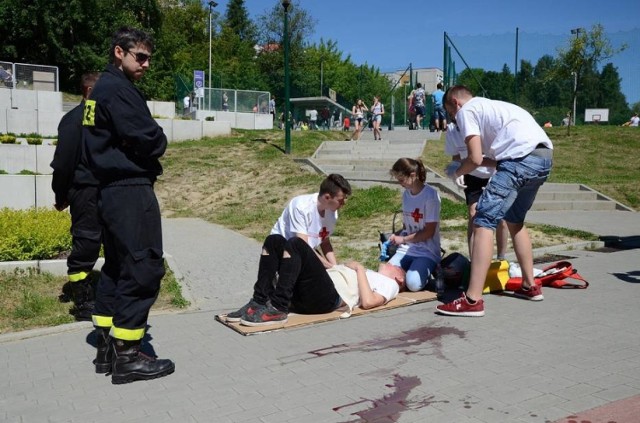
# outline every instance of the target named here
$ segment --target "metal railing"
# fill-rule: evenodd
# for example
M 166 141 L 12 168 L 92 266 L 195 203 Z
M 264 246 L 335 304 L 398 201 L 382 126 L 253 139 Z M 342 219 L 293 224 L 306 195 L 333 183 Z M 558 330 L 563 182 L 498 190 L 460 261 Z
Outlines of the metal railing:
M 58 67 L 53 66 L 6 62 L 0 61 L 0 88 L 7 88 L 48 91 L 59 91 L 59 72 Z

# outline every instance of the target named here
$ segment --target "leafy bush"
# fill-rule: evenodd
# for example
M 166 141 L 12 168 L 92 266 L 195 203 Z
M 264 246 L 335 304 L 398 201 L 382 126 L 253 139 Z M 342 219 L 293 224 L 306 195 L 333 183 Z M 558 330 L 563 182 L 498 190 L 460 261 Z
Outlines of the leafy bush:
M 54 258 L 60 253 L 71 249 L 70 220 L 70 214 L 46 209 L 14 210 L 5 208 L 0 210 L 0 261 L 15 261 L 49 259 Z
M 28 144 L 31 145 L 42 145 L 42 138 L 38 137 L 29 137 L 27 138 L 26 139 Z
M 16 142 L 16 136 L 8 134 L 3 134 L 5 135 L 0 135 L 0 143 L 5 144 L 15 144 Z
M 213 116 L 207 116 L 205 119 L 205 121 L 215 121 L 215 117 Z

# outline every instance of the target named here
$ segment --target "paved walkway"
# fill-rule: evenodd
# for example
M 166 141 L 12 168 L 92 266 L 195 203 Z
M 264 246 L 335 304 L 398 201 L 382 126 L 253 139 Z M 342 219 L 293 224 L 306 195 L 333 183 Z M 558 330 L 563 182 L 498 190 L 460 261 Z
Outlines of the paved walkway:
M 634 329 L 640 320 L 640 309 L 637 305 L 640 274 L 638 249 L 612 253 L 570 251 L 574 265 L 591 283 L 589 290 L 545 290 L 545 301 L 536 304 L 504 296 L 486 295 L 487 315 L 483 318 L 450 318 L 434 314 L 435 302 L 330 323 L 245 338 L 213 320 L 215 313 L 242 305 L 249 295 L 254 281 L 260 245 L 224 228 L 194 219 L 164 219 L 165 247 L 178 274 L 182 276 L 195 306 L 188 312 L 151 316 L 148 337 L 158 355 L 176 360 L 176 373 L 165 378 L 115 387 L 108 378 L 92 372 L 93 342 L 88 322 L 54 328 L 0 336 L 0 422 L 475 422 L 569 422 L 568 416 L 581 414 L 596 421 L 637 422 L 638 413 L 630 412 L 640 404 L 640 344 Z M 640 231 L 640 217 L 637 213 L 611 212 L 590 219 L 589 216 L 538 214 L 535 219 L 565 226 L 577 225 L 583 220 L 588 228 L 601 227 L 605 233 L 636 234 Z

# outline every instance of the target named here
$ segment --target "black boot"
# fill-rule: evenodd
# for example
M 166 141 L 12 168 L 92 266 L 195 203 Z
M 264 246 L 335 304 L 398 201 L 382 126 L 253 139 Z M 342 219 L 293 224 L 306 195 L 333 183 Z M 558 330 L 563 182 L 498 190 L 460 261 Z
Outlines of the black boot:
M 110 372 L 112 367 L 113 353 L 112 347 L 110 345 L 111 338 L 109 337 L 110 328 L 96 327 L 95 332 L 97 341 L 96 342 L 97 350 L 96 357 L 93 361 L 96 373 L 102 374 Z
M 174 372 L 175 366 L 171 360 L 167 359 L 157 359 L 146 355 L 140 351 L 140 347 L 141 341 L 127 341 L 114 338 L 112 342 L 114 353 L 112 364 L 112 384 L 121 384 L 133 382 L 139 380 L 149 380 L 165 376 Z
M 91 284 L 90 278 L 86 278 L 80 281 L 70 283 L 71 287 L 72 298 L 74 302 L 74 308 L 70 311 L 78 321 L 89 321 L 91 320 L 94 307 L 94 301 L 93 288 Z

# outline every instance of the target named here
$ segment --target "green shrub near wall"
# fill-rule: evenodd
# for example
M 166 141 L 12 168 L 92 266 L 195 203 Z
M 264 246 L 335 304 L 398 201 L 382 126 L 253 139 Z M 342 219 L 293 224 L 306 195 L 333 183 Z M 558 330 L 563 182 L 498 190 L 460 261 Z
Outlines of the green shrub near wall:
M 47 209 L 14 210 L 6 208 L 0 210 L 0 261 L 15 261 L 53 259 L 61 253 L 71 249 L 70 218 L 70 213 Z
M 0 143 L 5 144 L 15 144 L 17 139 L 14 135 L 8 134 L 4 134 L 0 135 Z

